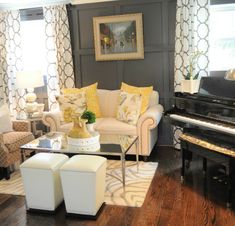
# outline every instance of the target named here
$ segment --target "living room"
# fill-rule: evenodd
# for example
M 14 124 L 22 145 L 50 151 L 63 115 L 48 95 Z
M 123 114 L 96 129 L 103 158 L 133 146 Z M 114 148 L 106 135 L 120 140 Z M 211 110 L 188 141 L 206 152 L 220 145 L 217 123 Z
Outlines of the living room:
M 234 143 L 235 93 L 234 46 L 235 0 L 229 0 L 73 0 L 56 0 L 48 1 L 26 0 L 22 2 L 2 0 L 0 4 L 0 127 L 0 213 L 1 225 L 211 225 L 235 225 L 234 209 L 235 203 L 234 189 L 235 184 Z M 52 209 L 47 208 L 53 195 L 57 197 Z M 61 167 L 54 169 L 55 161 L 61 161 Z M 88 211 L 95 206 L 93 213 Z M 89 173 L 83 177 L 84 171 Z

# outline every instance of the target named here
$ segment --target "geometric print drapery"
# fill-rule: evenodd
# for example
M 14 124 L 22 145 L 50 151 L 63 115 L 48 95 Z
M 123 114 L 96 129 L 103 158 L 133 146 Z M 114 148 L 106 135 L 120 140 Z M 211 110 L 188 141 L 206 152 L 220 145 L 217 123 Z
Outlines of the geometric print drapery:
M 195 51 L 199 51 L 203 53 L 198 59 L 194 69 L 197 72 L 199 72 L 199 77 L 208 76 L 209 56 L 209 12 L 210 0 L 177 0 L 176 17 L 175 47 L 175 61 L 174 70 L 175 76 L 174 83 L 175 91 L 181 91 L 181 82 L 183 78 L 183 75 L 186 75 L 189 69 L 189 61 L 190 57 Z
M 182 76 L 187 74 L 189 69 L 189 60 L 191 55 L 196 51 L 202 52 L 202 54 L 198 59 L 194 69 L 193 67 L 194 72 L 199 72 L 199 77 L 208 76 L 210 71 L 208 70 L 209 64 L 209 14 L 210 0 L 177 0 L 176 17 L 175 45 L 175 52 L 174 59 L 175 57 L 174 72 L 174 86 L 175 92 L 181 91 L 181 82 L 184 77 Z M 182 129 L 179 127 L 173 127 L 173 142 L 175 147 L 179 149 L 179 143 L 180 143 L 178 138 L 181 133 Z
M 57 109 L 58 105 L 55 96 L 59 94 L 62 88 L 71 88 L 75 86 L 74 79 L 73 62 L 72 55 L 70 34 L 69 27 L 66 5 L 55 5 L 43 7 L 43 11 L 45 23 L 46 45 L 47 66 L 46 70 L 47 76 L 47 86 L 48 94 L 49 110 Z
M 25 115 L 24 109 L 25 105 L 25 94 L 26 94 L 25 90 L 20 89 L 20 90 L 15 87 L 15 78 L 17 71 L 22 70 L 22 55 L 21 46 L 20 23 L 20 13 L 18 9 L 13 11 L 1 11 L 0 14 L 0 105 L 4 103 L 8 103 L 11 113 L 15 116 Z

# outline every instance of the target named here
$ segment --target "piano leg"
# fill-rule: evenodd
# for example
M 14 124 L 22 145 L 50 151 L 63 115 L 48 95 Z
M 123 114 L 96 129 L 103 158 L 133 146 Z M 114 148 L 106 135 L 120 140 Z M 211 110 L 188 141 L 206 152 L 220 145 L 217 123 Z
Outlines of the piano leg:
M 193 154 L 190 150 L 189 152 L 189 147 L 188 143 L 186 143 L 186 147 L 184 155 L 185 161 L 185 165 L 186 169 L 189 169 L 190 168 L 190 164 L 192 160 Z
M 203 174 L 205 177 L 207 170 L 207 159 L 203 157 Z
M 229 209 L 232 205 L 232 203 L 235 203 L 235 195 L 233 193 L 235 190 L 235 175 L 234 177 L 235 173 L 235 159 L 233 158 L 232 157 L 229 161 L 229 176 L 228 191 L 228 195 L 227 206 Z
M 181 173 L 181 182 L 185 181 L 184 180 L 185 170 L 185 152 L 186 150 L 185 149 L 181 147 L 182 160 Z

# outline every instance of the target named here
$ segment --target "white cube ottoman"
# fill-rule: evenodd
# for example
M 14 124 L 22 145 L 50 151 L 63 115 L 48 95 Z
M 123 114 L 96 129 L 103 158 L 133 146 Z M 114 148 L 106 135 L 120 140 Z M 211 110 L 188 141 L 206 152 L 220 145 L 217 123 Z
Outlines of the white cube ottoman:
M 59 204 L 63 201 L 63 195 L 60 177 L 59 170 L 62 165 L 69 159 L 66 155 L 62 154 L 48 153 L 39 153 L 28 159 L 20 165 L 20 169 L 23 180 L 23 182 L 26 198 L 27 209 L 36 209 L 50 211 L 54 211 Z
M 84 155 L 75 155 L 61 167 L 60 172 L 63 191 L 66 210 L 68 214 L 76 214 L 85 217 L 95 218 L 98 216 L 98 212 L 104 202 L 105 187 L 106 165 L 106 158 L 98 156 Z

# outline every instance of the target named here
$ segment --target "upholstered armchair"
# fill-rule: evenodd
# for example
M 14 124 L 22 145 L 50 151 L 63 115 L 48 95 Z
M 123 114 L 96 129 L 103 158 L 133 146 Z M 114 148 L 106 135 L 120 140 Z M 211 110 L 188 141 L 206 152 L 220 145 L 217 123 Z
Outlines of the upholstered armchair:
M 29 131 L 31 131 L 30 124 L 28 121 L 18 120 L 12 122 L 13 126 L 13 131 L 0 134 L 0 167 L 3 175 L 6 179 L 10 179 L 10 166 L 15 163 L 21 159 L 20 148 L 20 146 L 29 142 L 33 140 L 34 138 L 33 134 Z

